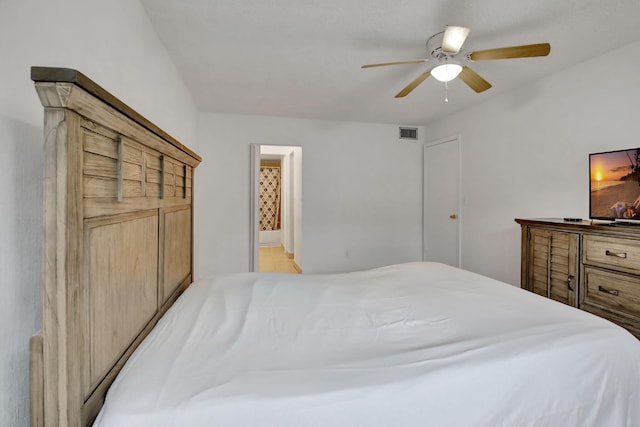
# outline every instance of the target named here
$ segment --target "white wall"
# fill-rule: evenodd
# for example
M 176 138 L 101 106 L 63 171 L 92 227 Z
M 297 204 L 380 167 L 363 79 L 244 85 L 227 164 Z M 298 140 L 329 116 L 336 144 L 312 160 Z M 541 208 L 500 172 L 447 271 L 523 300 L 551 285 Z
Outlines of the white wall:
M 282 228 L 277 230 L 269 230 L 265 231 L 259 230 L 259 246 L 279 246 L 283 245 L 283 237 Z
M 247 271 L 249 248 L 249 164 L 251 143 L 274 145 L 298 145 L 302 147 L 302 269 L 307 273 L 354 270 L 400 262 L 420 260 L 421 256 L 422 144 L 398 141 L 398 126 L 355 123 L 202 113 L 199 122 L 199 152 L 204 160 L 198 170 L 196 186 L 196 277 L 214 273 Z
M 28 340 L 39 328 L 40 321 L 42 180 L 43 174 L 43 110 L 30 79 L 30 66 L 35 65 L 76 68 L 188 146 L 195 149 L 197 116 L 195 105 L 150 24 L 144 10 L 137 1 L 123 0 L 98 1 L 76 0 L 5 0 L 0 2 L 0 139 L 2 153 L 0 160 L 0 275 L 2 294 L 0 302 L 0 426 L 29 426 L 28 369 Z
M 300 203 L 300 200 L 292 200 L 294 199 L 292 191 L 294 187 L 293 180 L 293 158 L 294 154 L 292 150 L 282 157 L 282 174 L 281 181 L 282 185 L 281 189 L 282 197 L 282 245 L 286 253 L 295 254 L 293 234 L 294 228 L 292 223 L 293 221 L 293 203 Z M 300 181 L 297 185 L 301 185 Z
M 588 153 L 608 150 L 639 147 L 640 93 L 640 43 L 635 43 L 559 72 L 554 75 L 426 127 L 427 140 L 460 134 L 462 146 L 462 263 L 462 267 L 517 285 L 520 281 L 520 231 L 514 217 L 588 217 Z
M 293 174 L 292 182 L 293 184 L 292 198 L 294 202 L 292 211 L 293 221 L 292 225 L 293 229 L 292 233 L 293 237 L 292 248 L 293 248 L 294 260 L 301 269 L 304 264 L 304 256 L 302 243 L 303 237 L 302 224 L 304 220 L 302 213 L 303 190 L 302 179 L 302 147 L 293 147 L 293 155 L 290 160 L 292 164 L 291 167 Z

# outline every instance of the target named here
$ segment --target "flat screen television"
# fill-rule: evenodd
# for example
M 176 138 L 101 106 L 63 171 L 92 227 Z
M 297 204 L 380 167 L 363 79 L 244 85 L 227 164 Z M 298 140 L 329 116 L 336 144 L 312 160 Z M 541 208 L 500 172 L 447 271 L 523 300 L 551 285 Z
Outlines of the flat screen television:
M 640 222 L 640 148 L 589 154 L 590 183 L 590 219 L 609 220 L 620 222 Z

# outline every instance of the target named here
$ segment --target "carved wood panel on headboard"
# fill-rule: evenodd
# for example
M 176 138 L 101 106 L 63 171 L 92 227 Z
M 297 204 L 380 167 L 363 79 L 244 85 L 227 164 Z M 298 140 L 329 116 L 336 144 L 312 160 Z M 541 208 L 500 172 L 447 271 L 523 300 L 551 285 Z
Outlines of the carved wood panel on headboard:
M 79 72 L 68 69 L 32 67 L 32 75 L 38 95 L 45 109 L 45 154 L 42 328 L 31 340 L 32 426 L 83 426 L 91 423 L 101 408 L 107 389 L 127 359 L 163 314 L 192 280 L 193 262 L 193 171 L 202 159 Z

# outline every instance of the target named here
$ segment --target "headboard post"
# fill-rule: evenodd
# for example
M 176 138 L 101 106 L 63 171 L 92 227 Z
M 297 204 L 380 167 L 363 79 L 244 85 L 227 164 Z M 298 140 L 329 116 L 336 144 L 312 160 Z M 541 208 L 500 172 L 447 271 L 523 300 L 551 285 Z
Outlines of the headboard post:
M 44 223 L 42 317 L 43 355 L 43 369 L 52 375 L 44 377 L 44 410 L 48 420 L 56 420 L 57 425 L 73 425 L 71 414 L 80 410 L 81 404 L 79 374 L 72 368 L 80 356 L 81 348 L 78 300 L 82 291 L 79 286 L 80 266 L 79 261 L 82 257 L 82 221 L 83 215 L 81 174 L 82 152 L 78 132 L 80 117 L 72 111 L 64 109 L 66 90 L 58 91 L 55 86 L 47 85 L 39 88 L 40 96 L 50 102 L 45 111 L 45 128 Z M 45 425 L 54 425 L 48 421 Z
M 31 340 L 32 426 L 86 426 L 92 422 L 102 405 L 107 389 L 128 358 L 162 315 L 192 281 L 193 235 L 193 170 L 201 161 L 200 157 L 155 126 L 79 72 L 67 69 L 32 67 L 32 75 L 38 95 L 45 109 L 45 146 L 42 291 L 42 328 Z

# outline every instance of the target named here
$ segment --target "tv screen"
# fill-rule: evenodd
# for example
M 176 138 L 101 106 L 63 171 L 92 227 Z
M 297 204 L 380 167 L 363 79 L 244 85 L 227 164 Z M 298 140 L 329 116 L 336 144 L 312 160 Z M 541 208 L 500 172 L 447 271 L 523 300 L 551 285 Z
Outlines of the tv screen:
M 589 154 L 590 184 L 590 218 L 595 219 L 625 221 L 640 221 L 640 148 L 631 149 Z

